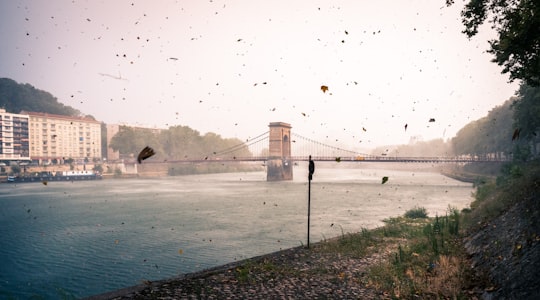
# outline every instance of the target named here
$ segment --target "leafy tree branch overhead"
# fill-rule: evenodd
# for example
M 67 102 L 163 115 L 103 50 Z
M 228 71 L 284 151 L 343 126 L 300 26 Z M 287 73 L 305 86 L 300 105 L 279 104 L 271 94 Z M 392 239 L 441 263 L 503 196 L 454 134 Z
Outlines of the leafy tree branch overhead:
M 523 81 L 532 86 L 540 86 L 540 2 L 536 0 L 470 0 L 461 13 L 462 21 L 465 26 L 464 33 L 469 37 L 473 37 L 478 33 L 479 27 L 487 21 L 498 34 L 498 38 L 489 41 L 491 48 L 487 51 L 495 56 L 492 61 L 503 67 L 502 73 L 509 73 L 511 81 L 518 79 Z M 448 6 L 454 4 L 453 0 L 446 0 Z

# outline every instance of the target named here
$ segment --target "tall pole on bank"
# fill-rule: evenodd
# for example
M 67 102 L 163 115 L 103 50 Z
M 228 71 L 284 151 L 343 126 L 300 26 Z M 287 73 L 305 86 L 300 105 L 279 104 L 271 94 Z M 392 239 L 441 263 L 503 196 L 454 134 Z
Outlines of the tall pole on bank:
M 308 213 L 307 232 L 307 248 L 311 247 L 310 246 L 310 208 L 311 188 L 311 181 L 313 177 L 313 174 L 315 170 L 315 166 L 310 154 L 309 159 L 309 165 L 308 184 Z

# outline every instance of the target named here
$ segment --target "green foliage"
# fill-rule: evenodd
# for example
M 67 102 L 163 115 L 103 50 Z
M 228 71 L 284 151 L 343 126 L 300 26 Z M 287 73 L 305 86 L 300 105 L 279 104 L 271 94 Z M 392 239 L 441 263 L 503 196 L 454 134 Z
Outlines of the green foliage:
M 392 149 L 387 146 L 379 147 L 376 148 L 371 152 L 375 155 L 380 155 L 382 152 L 389 156 L 416 157 L 429 157 L 444 156 L 448 156 L 452 155 L 452 151 L 451 146 L 442 139 L 435 139 L 428 141 L 415 141 L 410 143 L 406 145 L 400 145 Z M 387 152 L 387 148 L 389 151 Z
M 21 168 L 20 167 L 16 165 L 12 165 L 11 167 L 10 165 L 11 173 L 14 174 L 20 174 L 21 170 Z
M 101 173 L 103 173 L 103 169 L 104 170 L 102 165 L 100 164 L 96 165 L 95 165 L 93 169 L 93 171 Z
M 511 107 L 512 103 L 512 99 L 506 101 L 503 105 L 493 108 L 486 117 L 479 119 L 468 124 L 458 131 L 456 135 L 451 141 L 455 155 L 480 155 L 490 153 L 498 153 L 503 152 L 508 154 L 512 152 L 513 146 L 511 138 L 513 131 L 513 120 Z
M 474 193 L 475 199 L 471 204 L 471 211 L 464 219 L 468 227 L 478 225 L 490 220 L 498 216 L 509 208 L 513 204 L 517 201 L 530 198 L 537 194 L 540 187 L 540 160 L 533 160 L 526 163 L 513 163 L 505 165 L 501 170 L 501 174 L 496 180 L 488 181 L 481 185 L 477 186 L 476 192 Z
M 429 217 L 428 216 L 426 209 L 423 207 L 416 207 L 414 208 L 409 210 L 405 212 L 404 216 L 411 219 L 425 218 Z
M 489 41 L 491 49 L 487 51 L 496 57 L 492 60 L 503 67 L 502 73 L 510 73 L 510 80 L 520 79 L 526 81 L 529 85 L 540 86 L 540 5 L 539 1 L 521 0 L 469 0 L 462 12 L 462 21 L 465 26 L 464 32 L 469 38 L 476 35 L 480 26 L 487 20 L 497 32 L 498 37 Z M 447 5 L 453 4 L 454 0 L 447 0 Z
M 191 159 L 212 159 L 215 153 L 220 154 L 220 158 L 248 157 L 252 156 L 251 152 L 244 146 L 243 142 L 238 139 L 223 139 L 219 135 L 212 133 L 208 133 L 203 136 L 197 131 L 185 126 L 175 126 L 165 130 L 154 130 L 146 128 L 138 128 L 125 126 L 121 126 L 119 131 L 111 140 L 110 147 L 123 155 L 136 156 L 140 150 L 147 146 L 152 147 L 156 153 L 155 159 L 163 161 L 173 161 Z M 170 170 L 169 173 L 180 174 L 186 174 L 197 168 L 193 166 L 179 166 Z M 233 149 L 222 155 L 220 151 L 224 149 Z
M 462 286 L 467 280 L 463 274 L 466 267 L 460 260 L 461 250 L 455 240 L 459 238 L 460 222 L 460 215 L 457 210 L 449 207 L 447 215 L 443 217 L 437 216 L 422 223 L 417 220 L 405 218 L 393 218 L 383 227 L 392 231 L 396 230 L 395 224 L 399 223 L 401 227 L 396 235 L 406 237 L 406 241 L 397 243 L 397 249 L 387 262 L 371 266 L 368 273 L 369 281 L 374 287 L 385 292 L 392 298 L 412 299 L 416 298 L 439 299 L 454 299 L 462 297 Z
M 537 146 L 540 142 L 540 87 L 531 87 L 522 83 L 519 92 L 519 96 L 512 105 L 514 112 L 514 128 L 519 131 L 519 138 L 515 140 L 514 159 L 518 161 L 526 161 L 531 158 L 536 156 L 540 153 L 540 149 L 537 149 Z
M 0 78 L 0 107 L 5 109 L 6 111 L 14 113 L 19 113 L 24 110 L 29 111 L 41 112 L 61 115 L 76 116 L 80 116 L 81 112 L 71 107 L 58 102 L 56 98 L 49 93 L 45 91 L 37 89 L 29 84 L 19 84 L 13 80 L 6 78 Z

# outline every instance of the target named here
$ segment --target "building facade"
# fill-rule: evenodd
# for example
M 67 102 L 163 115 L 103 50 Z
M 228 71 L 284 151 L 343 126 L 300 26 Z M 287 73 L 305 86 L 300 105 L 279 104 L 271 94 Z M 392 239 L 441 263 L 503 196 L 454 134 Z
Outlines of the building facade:
M 29 115 L 8 113 L 4 109 L 0 109 L 0 160 L 7 161 L 13 161 L 30 160 L 29 143 Z
M 80 161 L 89 161 L 102 158 L 101 149 L 101 123 L 92 119 L 81 117 L 74 117 L 44 113 L 34 112 L 25 112 L 29 117 L 29 126 L 30 156 L 32 160 L 41 162 L 62 162 L 68 159 L 72 159 Z

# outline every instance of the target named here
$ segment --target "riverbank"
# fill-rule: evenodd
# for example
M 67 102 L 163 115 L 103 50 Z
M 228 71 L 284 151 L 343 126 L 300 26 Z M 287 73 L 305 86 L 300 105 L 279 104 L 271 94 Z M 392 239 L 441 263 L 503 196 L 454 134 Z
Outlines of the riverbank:
M 456 298 L 479 299 L 485 289 L 479 285 L 465 261 L 460 240 L 451 230 L 457 229 L 455 214 L 442 218 L 425 218 L 424 209 L 410 210 L 405 217 L 385 219 L 385 226 L 352 234 L 347 234 L 311 245 L 309 249 L 303 246 L 289 249 L 166 280 L 151 282 L 147 281 L 136 286 L 87 298 L 87 300 L 164 299 L 376 299 L 408 298 L 415 296 L 423 299 Z M 439 244 L 441 248 L 433 249 L 433 238 Z
M 345 257 L 337 253 L 326 252 L 326 243 L 336 243 L 337 239 L 332 241 L 313 244 L 309 249 L 303 246 L 293 248 L 221 266 L 171 279 L 153 282 L 148 281 L 136 286 L 87 298 L 87 300 L 124 299 L 274 299 L 288 298 L 293 299 L 312 299 L 322 296 L 327 297 L 332 294 L 337 298 L 360 299 L 374 299 L 382 297 L 375 289 L 358 283 L 363 281 L 369 267 L 375 264 L 382 262 L 391 251 L 390 241 L 385 251 L 374 251 L 362 258 Z

